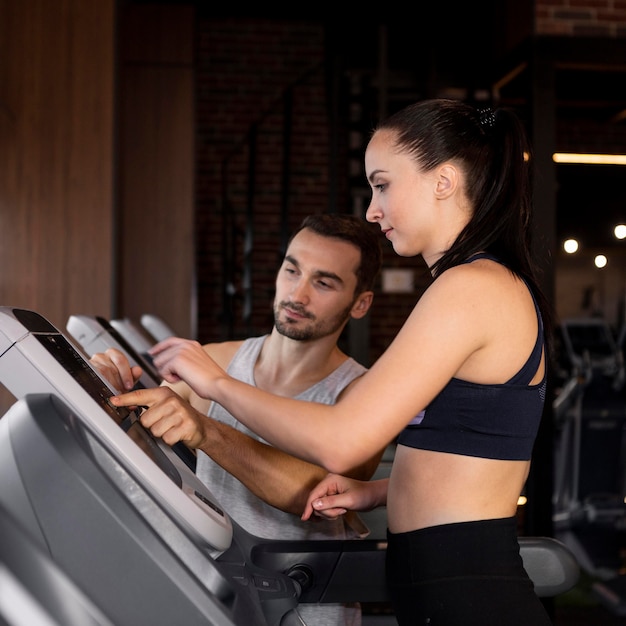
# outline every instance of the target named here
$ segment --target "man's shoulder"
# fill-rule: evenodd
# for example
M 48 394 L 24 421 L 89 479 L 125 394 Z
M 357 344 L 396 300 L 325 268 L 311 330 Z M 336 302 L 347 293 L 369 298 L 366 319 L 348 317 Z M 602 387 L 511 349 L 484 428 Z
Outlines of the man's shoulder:
M 342 389 L 338 397 L 339 397 L 356 384 L 356 382 L 369 370 L 367 368 L 357 361 L 351 358 L 347 359 L 341 367 L 344 376 L 348 381 Z
M 358 377 L 362 375 L 369 370 L 368 368 L 352 357 L 348 357 L 342 364 L 338 369 L 341 369 L 345 371 L 349 371 L 352 375 Z

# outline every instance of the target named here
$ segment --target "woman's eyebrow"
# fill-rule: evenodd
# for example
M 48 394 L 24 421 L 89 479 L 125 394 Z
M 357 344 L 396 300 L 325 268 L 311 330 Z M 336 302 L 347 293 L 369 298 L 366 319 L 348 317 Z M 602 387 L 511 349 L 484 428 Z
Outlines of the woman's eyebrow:
M 386 173 L 386 171 L 381 169 L 376 169 L 369 174 L 368 179 L 370 182 L 371 183 L 372 183 L 376 175 L 380 174 L 381 173 Z

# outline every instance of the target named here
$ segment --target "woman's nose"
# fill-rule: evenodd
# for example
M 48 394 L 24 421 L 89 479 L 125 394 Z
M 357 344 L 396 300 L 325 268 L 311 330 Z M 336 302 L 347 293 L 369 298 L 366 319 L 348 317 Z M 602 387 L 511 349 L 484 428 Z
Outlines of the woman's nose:
M 365 217 L 368 222 L 375 222 L 381 219 L 382 213 L 379 207 L 373 197 L 370 202 L 366 211 Z

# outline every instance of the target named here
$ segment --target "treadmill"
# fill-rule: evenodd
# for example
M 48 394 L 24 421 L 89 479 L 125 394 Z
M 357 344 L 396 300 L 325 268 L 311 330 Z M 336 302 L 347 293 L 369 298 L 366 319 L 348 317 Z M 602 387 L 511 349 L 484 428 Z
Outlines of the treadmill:
M 154 338 L 155 343 L 176 335 L 174 331 L 165 321 L 155 314 L 146 313 L 141 316 L 140 321 L 141 326 Z
M 0 505 L 8 508 L 51 555 L 119 625 L 187 623 L 222 626 L 288 626 L 302 623 L 296 610 L 298 603 L 337 602 L 387 602 L 384 578 L 385 540 L 377 539 L 310 541 L 267 540 L 251 536 L 223 511 L 211 493 L 174 451 L 143 428 L 134 412 L 112 406 L 107 400 L 114 392 L 78 350 L 63 334 L 37 313 L 13 307 L 0 307 L 0 381 L 19 399 L 0 421 L 0 466 L 4 479 L 0 485 Z M 556 595 L 572 587 L 578 576 L 577 565 L 563 545 L 549 538 L 520 538 L 522 558 L 540 596 Z
M 4 506 L 0 506 L 0 605 L 0 626 L 115 626 L 106 614 L 85 595 L 76 582 L 67 576 L 16 519 Z
M 0 465 L 3 476 L 11 477 L 0 484 L 0 503 L 9 508 L 52 555 L 109 612 L 116 625 L 191 623 L 244 626 L 301 623 L 294 610 L 299 602 L 328 602 L 384 599 L 384 541 L 272 542 L 253 537 L 226 515 L 212 494 L 174 450 L 143 428 L 135 412 L 112 406 L 107 399 L 115 393 L 74 344 L 43 317 L 35 312 L 12 307 L 0 307 L 0 382 L 19 400 L 0 421 Z
M 127 342 L 138 354 L 151 363 L 152 359 L 148 352 L 151 347 L 156 343 L 150 335 L 141 327 L 134 323 L 131 319 L 125 317 L 110 320 L 111 325 Z
M 65 328 L 80 345 L 85 353 L 90 357 L 99 352 L 103 352 L 110 348 L 115 348 L 125 354 L 131 366 L 139 365 L 143 370 L 141 376 L 135 385 L 135 389 L 141 389 L 157 387 L 161 382 L 161 378 L 148 355 L 144 356 L 139 353 L 113 325 L 101 316 L 77 315 L 70 315 Z M 175 453 L 195 472 L 197 457 L 195 452 L 190 449 L 181 441 L 171 446 Z
M 138 365 L 144 370 L 138 382 L 140 387 L 147 388 L 158 386 L 162 381 L 146 349 L 143 353 L 135 348 L 113 323 L 100 316 L 92 316 L 84 315 L 71 315 L 66 324 L 66 330 L 80 345 L 89 358 L 98 352 L 103 352 L 109 348 L 116 348 L 124 353 L 132 366 Z
M 570 384 L 576 388 L 572 403 L 564 403 L 565 410 L 556 414 L 560 428 L 556 442 L 555 465 L 556 472 L 553 519 L 557 536 L 574 554 L 582 569 L 595 579 L 591 587 L 593 595 L 612 613 L 626 618 L 626 576 L 623 571 L 623 548 L 626 524 L 626 485 L 624 476 L 626 415 L 626 397 L 624 390 L 626 374 L 622 349 L 607 321 L 600 317 L 565 318 L 561 323 L 563 351 L 571 372 Z M 567 396 L 567 384 L 561 395 Z

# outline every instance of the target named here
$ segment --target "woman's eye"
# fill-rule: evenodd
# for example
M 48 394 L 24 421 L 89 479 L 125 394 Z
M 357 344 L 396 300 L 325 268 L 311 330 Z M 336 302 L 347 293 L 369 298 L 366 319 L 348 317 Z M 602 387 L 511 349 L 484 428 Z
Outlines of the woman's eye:
M 374 188 L 380 192 L 381 192 L 385 189 L 386 185 L 387 184 L 379 183 L 381 184 L 374 185 Z

